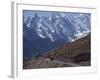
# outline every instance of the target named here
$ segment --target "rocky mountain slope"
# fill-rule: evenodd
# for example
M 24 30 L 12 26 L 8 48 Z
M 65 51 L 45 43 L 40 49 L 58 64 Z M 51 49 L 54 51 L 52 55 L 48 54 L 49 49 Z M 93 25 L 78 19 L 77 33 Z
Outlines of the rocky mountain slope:
M 23 16 L 23 56 L 26 57 L 33 57 L 38 55 L 43 54 L 55 48 L 62 46 L 63 44 L 75 41 L 75 40 L 87 35 L 90 32 L 91 28 L 90 30 L 91 24 L 90 26 L 91 21 L 90 17 L 92 16 L 88 13 L 73 13 L 67 12 L 69 13 L 59 12 L 38 12 L 38 10 L 35 14 L 34 12 L 34 16 Z M 42 14 L 46 14 L 48 15 L 45 15 L 39 16 Z M 40 14 L 38 13 L 42 13 Z
M 57 48 L 47 53 L 48 54 L 44 56 L 46 57 L 54 60 L 58 60 L 66 62 L 75 62 L 76 63 L 80 62 L 84 61 L 82 62 L 86 61 L 90 61 L 91 53 L 91 43 L 90 38 L 91 40 L 90 34 L 86 36 L 73 42 L 66 45 L 67 44 L 65 44 L 59 48 Z
M 90 66 L 91 64 L 91 36 L 89 33 L 88 35 L 77 40 L 68 44 L 64 44 L 64 45 L 58 48 L 52 50 L 45 54 L 41 56 L 34 57 L 28 60 L 25 60 L 23 64 L 24 64 L 23 67 L 25 69 L 29 69 L 44 68 L 50 68 L 65 67 L 73 67 L 86 66 Z

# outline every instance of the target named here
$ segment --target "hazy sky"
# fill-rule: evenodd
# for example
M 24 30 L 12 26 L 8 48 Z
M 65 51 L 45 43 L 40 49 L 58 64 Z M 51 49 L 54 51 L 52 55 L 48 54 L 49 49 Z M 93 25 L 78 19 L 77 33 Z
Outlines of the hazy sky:
M 39 11 L 29 10 L 25 10 L 24 9 L 23 14 L 25 17 L 30 16 L 34 16 L 35 12 L 36 13 L 40 16 L 49 16 L 54 12 L 48 11 Z
M 47 16 L 47 17 L 51 16 L 52 13 L 54 13 L 54 11 L 42 11 L 30 10 L 23 10 L 23 16 L 26 17 L 30 17 L 28 16 L 33 17 L 34 17 L 35 12 L 36 13 L 40 16 Z M 72 14 L 76 15 L 74 14 L 78 15 L 83 14 L 90 16 L 90 13 L 82 13 L 70 12 L 55 12 L 58 13 L 65 15 L 74 15 Z

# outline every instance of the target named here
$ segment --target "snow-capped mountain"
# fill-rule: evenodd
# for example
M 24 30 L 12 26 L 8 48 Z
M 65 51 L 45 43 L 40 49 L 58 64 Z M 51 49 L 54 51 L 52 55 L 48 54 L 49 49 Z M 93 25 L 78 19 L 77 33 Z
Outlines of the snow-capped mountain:
M 29 16 L 25 18 L 24 16 L 23 29 L 24 29 L 23 32 L 25 33 L 23 33 L 25 40 L 27 40 L 33 43 L 30 44 L 34 46 L 31 46 L 33 51 L 33 47 L 36 49 L 34 49 L 38 54 L 40 50 L 40 52 L 40 53 L 45 52 L 53 48 L 57 47 L 62 44 L 64 43 L 71 42 L 75 41 L 77 39 L 81 38 L 81 37 L 86 35 L 90 32 L 91 28 L 89 27 L 91 27 L 90 22 L 91 24 L 90 18 L 90 14 L 84 13 L 60 13 L 54 12 L 49 16 L 39 16 L 36 12 L 33 17 L 32 15 L 31 17 Z M 36 43 L 34 42 L 41 42 L 41 43 L 34 44 Z M 38 47 L 38 49 L 35 48 Z M 43 50 L 45 49 L 46 51 Z M 39 44 L 39 46 L 37 45 Z M 49 45 L 49 49 L 48 47 Z M 39 48 L 40 46 L 40 49 Z
M 67 41 L 71 41 L 77 38 L 77 37 L 84 36 L 84 34 L 88 33 L 89 31 L 90 33 L 90 20 L 88 15 L 82 14 L 69 14 L 67 13 L 66 15 L 55 13 L 54 12 L 51 16 L 47 17 L 43 16 L 41 17 L 40 18 L 38 14 L 35 14 L 34 17 L 28 17 L 24 22 L 28 28 L 33 29 L 34 29 L 34 30 L 38 37 L 39 36 L 41 38 L 48 38 L 53 42 L 59 39 L 63 39 Z

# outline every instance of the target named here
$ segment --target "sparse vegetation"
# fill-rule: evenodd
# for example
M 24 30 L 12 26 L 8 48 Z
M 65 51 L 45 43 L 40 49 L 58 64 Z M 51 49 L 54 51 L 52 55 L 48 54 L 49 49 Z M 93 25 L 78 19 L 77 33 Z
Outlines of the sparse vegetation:
M 91 44 L 90 46 L 90 35 L 89 35 L 85 37 L 75 41 L 75 42 L 70 43 L 65 45 L 65 44 L 61 47 L 48 53 L 45 57 L 51 58 L 51 57 L 55 59 L 55 58 L 62 57 L 68 59 L 72 58 L 78 55 L 86 53 L 90 54 L 91 53 L 90 48 Z
M 57 48 L 53 50 L 52 50 L 46 54 L 44 55 L 38 55 L 36 56 L 40 58 L 34 58 L 29 60 L 25 60 L 24 63 L 23 68 L 26 69 L 42 68 L 49 68 L 64 67 L 68 67 L 83 66 L 90 66 L 91 64 L 91 44 L 90 46 L 91 41 L 90 39 L 91 35 L 89 33 L 89 35 L 75 41 L 71 43 L 67 44 L 65 44 L 59 48 Z

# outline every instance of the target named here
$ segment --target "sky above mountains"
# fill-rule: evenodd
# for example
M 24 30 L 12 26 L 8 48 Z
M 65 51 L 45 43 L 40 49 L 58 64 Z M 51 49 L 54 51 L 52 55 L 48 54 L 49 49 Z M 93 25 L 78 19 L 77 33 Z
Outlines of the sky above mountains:
M 68 15 L 73 15 L 71 16 L 76 15 L 83 15 L 83 14 L 88 16 L 92 16 L 91 15 L 90 13 L 85 13 L 73 12 L 63 12 L 51 11 L 45 11 L 33 10 L 23 10 L 23 16 L 26 17 L 34 17 L 35 13 L 36 13 L 41 17 L 49 17 L 53 14 L 55 13 L 60 14 L 63 16 Z

